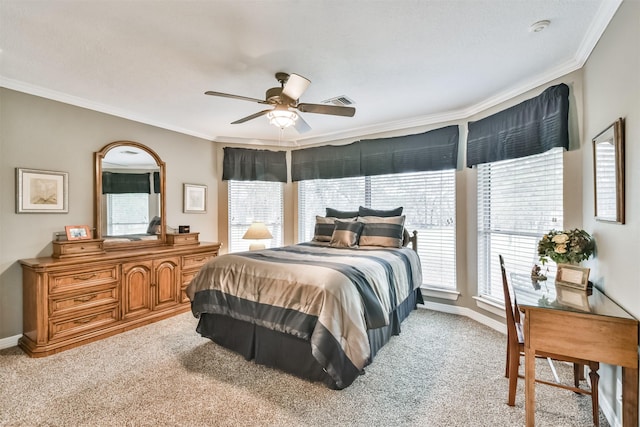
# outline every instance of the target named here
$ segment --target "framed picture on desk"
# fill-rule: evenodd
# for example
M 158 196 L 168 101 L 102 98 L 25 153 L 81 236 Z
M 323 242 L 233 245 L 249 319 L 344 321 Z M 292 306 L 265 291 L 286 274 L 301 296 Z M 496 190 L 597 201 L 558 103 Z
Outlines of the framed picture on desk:
M 557 264 L 556 283 L 564 286 L 582 290 L 586 290 L 588 286 L 588 281 L 590 269 L 569 264 Z

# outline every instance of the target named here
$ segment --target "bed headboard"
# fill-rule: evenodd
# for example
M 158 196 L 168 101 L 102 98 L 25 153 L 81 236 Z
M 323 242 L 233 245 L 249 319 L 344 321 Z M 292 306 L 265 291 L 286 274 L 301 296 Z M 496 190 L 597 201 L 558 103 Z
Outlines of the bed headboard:
M 417 234 L 418 234 L 417 230 L 414 230 L 411 235 L 410 239 L 411 245 L 413 250 L 417 252 L 418 247 L 417 238 Z

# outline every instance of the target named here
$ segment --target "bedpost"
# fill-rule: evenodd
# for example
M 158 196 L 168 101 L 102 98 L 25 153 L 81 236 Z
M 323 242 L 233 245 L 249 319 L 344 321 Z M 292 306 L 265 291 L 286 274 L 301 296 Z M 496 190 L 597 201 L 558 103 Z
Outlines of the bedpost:
M 417 230 L 414 230 L 412 234 L 411 241 L 412 245 L 412 249 L 417 252 L 417 247 L 418 249 L 417 242 L 417 234 L 418 234 Z

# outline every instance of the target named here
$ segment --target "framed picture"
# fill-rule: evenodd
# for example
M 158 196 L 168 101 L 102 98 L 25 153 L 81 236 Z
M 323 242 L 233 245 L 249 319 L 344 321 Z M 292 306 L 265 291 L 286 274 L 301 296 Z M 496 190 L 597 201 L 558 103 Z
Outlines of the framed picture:
M 67 240 L 81 240 L 92 239 L 92 235 L 91 230 L 88 225 L 68 225 L 70 226 L 65 226 L 65 230 L 67 238 Z
M 51 171 L 20 168 L 16 168 L 16 213 L 68 213 L 68 173 L 62 172 Z
M 185 182 L 183 191 L 184 193 L 183 208 L 183 212 L 188 213 L 206 213 L 207 185 L 187 184 Z
M 593 141 L 594 192 L 595 220 L 623 224 L 625 220 L 625 178 L 624 164 L 625 160 L 624 145 L 624 119 L 620 118 L 595 137 Z
M 569 264 L 558 264 L 557 267 L 556 278 L 555 283 L 563 286 L 586 290 L 588 286 L 588 280 L 590 269 Z

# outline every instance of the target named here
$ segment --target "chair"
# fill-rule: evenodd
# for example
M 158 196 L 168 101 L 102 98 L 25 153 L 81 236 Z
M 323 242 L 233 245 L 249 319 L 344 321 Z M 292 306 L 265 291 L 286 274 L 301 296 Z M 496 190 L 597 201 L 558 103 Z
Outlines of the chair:
M 509 381 L 508 405 L 515 406 L 515 396 L 518 377 L 525 378 L 519 374 L 520 356 L 524 356 L 524 338 L 523 325 L 520 318 L 520 311 L 514 294 L 512 305 L 511 292 L 502 255 L 499 255 L 500 265 L 502 276 L 507 328 L 507 346 L 505 374 Z M 574 364 L 574 387 L 562 384 L 536 379 L 537 383 L 563 388 L 574 392 L 592 396 L 592 413 L 594 426 L 599 427 L 598 383 L 599 377 L 598 373 L 599 363 L 550 353 L 537 352 L 535 356 Z M 591 382 L 590 390 L 579 388 L 580 382 L 583 377 L 582 372 L 585 365 L 590 367 L 589 375 Z M 554 375 L 558 380 L 554 369 Z

